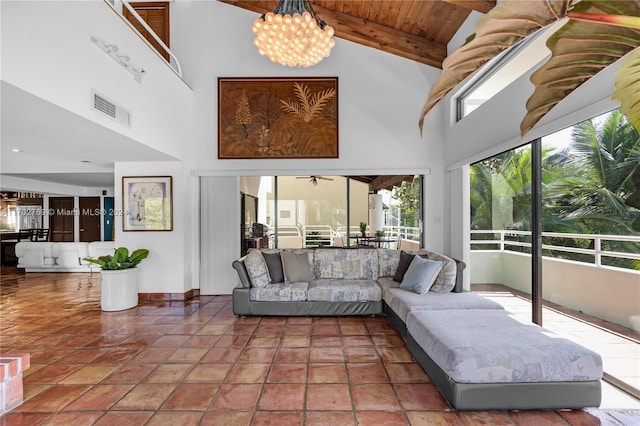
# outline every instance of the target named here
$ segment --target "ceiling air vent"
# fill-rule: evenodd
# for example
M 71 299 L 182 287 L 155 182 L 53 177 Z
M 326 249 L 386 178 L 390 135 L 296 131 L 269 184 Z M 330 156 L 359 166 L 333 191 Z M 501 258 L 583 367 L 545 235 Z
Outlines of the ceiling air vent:
M 128 111 L 112 102 L 101 95 L 94 92 L 92 94 L 92 108 L 108 116 L 123 125 L 131 128 L 131 115 Z

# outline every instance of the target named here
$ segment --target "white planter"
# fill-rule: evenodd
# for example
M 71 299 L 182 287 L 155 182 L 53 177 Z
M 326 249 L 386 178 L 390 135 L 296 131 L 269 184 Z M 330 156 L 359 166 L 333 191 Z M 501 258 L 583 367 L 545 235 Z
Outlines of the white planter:
M 137 268 L 131 268 L 120 270 L 101 270 L 101 309 L 104 311 L 117 311 L 129 309 L 138 305 L 138 291 Z

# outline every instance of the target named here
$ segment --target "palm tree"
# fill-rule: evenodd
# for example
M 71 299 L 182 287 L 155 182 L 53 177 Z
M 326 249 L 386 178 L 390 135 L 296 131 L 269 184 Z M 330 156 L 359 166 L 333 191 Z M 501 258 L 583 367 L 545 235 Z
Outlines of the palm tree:
M 640 217 L 640 211 L 624 203 L 626 198 L 634 192 L 633 173 L 638 169 L 640 162 L 640 139 L 636 130 L 618 110 L 605 116 L 583 122 L 573 127 L 571 144 L 560 150 L 545 146 L 542 155 L 542 174 L 543 196 L 542 227 L 544 232 L 596 234 L 631 235 L 637 234 L 632 227 L 633 221 Z M 495 191 L 509 193 L 512 201 L 512 222 L 508 229 L 529 230 L 531 213 L 531 151 L 528 147 L 509 151 L 493 158 L 473 165 L 471 171 L 472 229 L 491 229 L 495 226 L 492 214 L 492 201 L 501 198 Z M 603 241 L 603 248 L 616 251 L 629 251 L 640 254 L 640 244 L 611 241 Z M 588 247 L 588 239 L 546 238 L 544 242 L 571 247 Z M 640 262 L 627 262 L 609 259 L 605 262 L 612 265 L 640 268 Z M 495 183 L 504 181 L 509 189 L 500 189 Z M 547 253 L 549 255 L 567 257 L 566 253 Z

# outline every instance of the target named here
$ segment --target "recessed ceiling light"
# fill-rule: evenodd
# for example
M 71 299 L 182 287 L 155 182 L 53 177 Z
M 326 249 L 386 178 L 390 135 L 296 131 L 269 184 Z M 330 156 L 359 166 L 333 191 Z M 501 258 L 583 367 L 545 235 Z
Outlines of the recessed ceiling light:
M 12 152 L 17 152 L 15 153 L 21 152 L 21 150 L 16 148 L 11 149 Z

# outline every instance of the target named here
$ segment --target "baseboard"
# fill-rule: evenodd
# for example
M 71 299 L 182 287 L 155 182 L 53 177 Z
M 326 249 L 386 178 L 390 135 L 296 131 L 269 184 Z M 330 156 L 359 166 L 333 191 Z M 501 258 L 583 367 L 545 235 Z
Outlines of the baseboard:
M 139 302 L 146 301 L 186 301 L 191 299 L 200 295 L 200 289 L 192 289 L 184 293 L 138 293 L 138 298 Z

